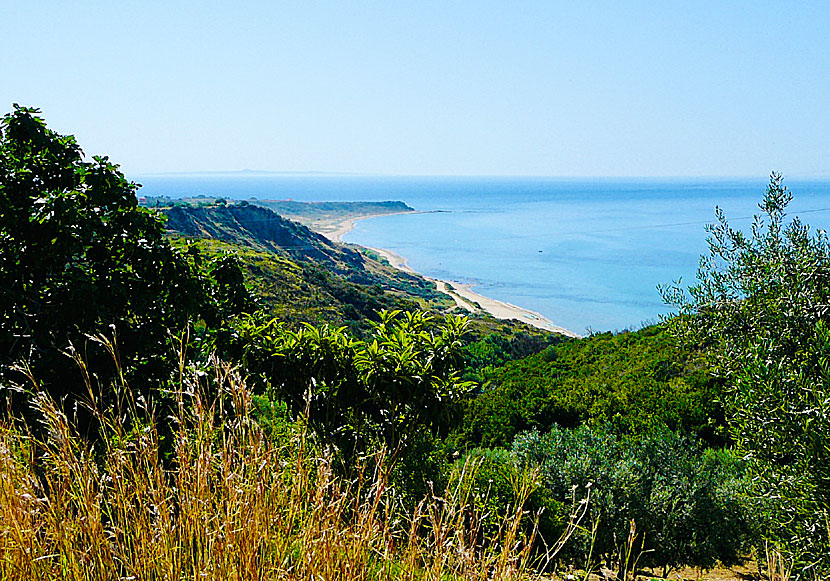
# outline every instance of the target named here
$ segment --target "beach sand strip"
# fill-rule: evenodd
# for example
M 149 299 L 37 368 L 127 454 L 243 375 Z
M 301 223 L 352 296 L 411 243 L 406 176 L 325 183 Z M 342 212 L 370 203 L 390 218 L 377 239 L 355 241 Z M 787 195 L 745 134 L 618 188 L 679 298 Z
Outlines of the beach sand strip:
M 481 310 L 489 313 L 496 318 L 502 320 L 508 320 L 515 319 L 538 328 L 572 337 L 581 336 L 554 323 L 539 313 L 484 296 L 472 290 L 472 284 L 434 279 L 418 273 L 409 267 L 405 258 L 386 249 L 368 247 L 373 251 L 387 260 L 392 267 L 412 274 L 416 274 L 434 282 L 438 291 L 448 295 L 455 301 L 458 307 L 472 313 Z M 317 231 L 335 242 L 342 242 L 342 237 L 355 227 L 355 223 L 359 220 L 391 215 L 387 213 L 370 215 L 347 219 L 328 226 L 325 230 L 318 227 Z

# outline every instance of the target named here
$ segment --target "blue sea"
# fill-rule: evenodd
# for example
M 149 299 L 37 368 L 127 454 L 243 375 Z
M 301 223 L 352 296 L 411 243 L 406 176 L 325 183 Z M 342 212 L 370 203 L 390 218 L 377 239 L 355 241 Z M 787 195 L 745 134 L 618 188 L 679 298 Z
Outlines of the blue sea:
M 580 179 L 489 177 L 383 177 L 321 174 L 301 175 L 235 173 L 221 174 L 141 176 L 135 179 L 144 185 L 139 195 L 220 196 L 236 199 L 292 199 L 304 201 L 365 201 L 402 200 L 421 212 L 361 220 L 343 241 L 389 249 L 407 258 L 411 268 L 431 277 L 474 284 L 478 293 L 541 313 L 555 323 L 577 333 L 638 328 L 669 312 L 656 287 L 682 279 L 683 286 L 694 282 L 700 255 L 707 251 L 705 225 L 714 221 L 716 205 L 721 207 L 732 225 L 747 231 L 766 187 L 767 179 Z M 830 229 L 830 180 L 786 180 L 794 196 L 789 213 L 814 226 Z

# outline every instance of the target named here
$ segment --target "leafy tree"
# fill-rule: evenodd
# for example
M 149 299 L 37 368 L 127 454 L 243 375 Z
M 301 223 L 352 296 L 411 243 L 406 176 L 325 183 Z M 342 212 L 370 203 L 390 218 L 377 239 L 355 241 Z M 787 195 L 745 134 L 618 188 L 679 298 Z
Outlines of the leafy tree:
M 59 398 L 69 397 L 70 404 L 87 390 L 75 364 L 65 353 L 71 346 L 81 351 L 90 372 L 106 387 L 116 370 L 109 354 L 88 336 L 102 334 L 115 339 L 122 369 L 135 386 L 157 385 L 170 369 L 167 341 L 170 332 L 178 332 L 195 318 L 204 317 L 214 324 L 240 305 L 240 280 L 229 260 L 221 260 L 214 266 L 206 265 L 210 275 L 200 276 L 197 271 L 198 254 L 188 257 L 172 249 L 164 237 L 161 216 L 137 206 L 136 188 L 105 156 L 86 161 L 74 137 L 61 135 L 47 128 L 37 109 L 14 106 L 14 111 L 4 116 L 0 125 L 0 381 L 7 386 L 17 378 L 11 368 L 22 361 L 30 367 L 33 376 Z
M 354 340 L 341 328 L 305 326 L 293 332 L 282 322 L 257 316 L 246 318 L 238 328 L 238 342 L 244 367 L 253 374 L 262 391 L 286 403 L 294 414 L 305 413 L 311 426 L 327 441 L 334 441 L 347 456 L 373 443 L 382 443 L 390 449 L 394 460 L 417 430 L 425 428 L 446 429 L 450 422 L 454 404 L 472 387 L 459 377 L 463 362 L 461 338 L 466 331 L 467 321 L 463 317 L 447 316 L 441 325 L 431 326 L 431 317 L 423 312 L 384 311 L 367 341 Z
M 708 226 L 709 255 L 702 257 L 697 282 L 687 293 L 677 286 L 665 290 L 665 298 L 680 309 L 672 323 L 675 331 L 686 340 L 705 343 L 714 372 L 726 381 L 728 419 L 735 442 L 750 462 L 755 477 L 752 495 L 768 519 L 765 533 L 790 556 L 800 577 L 821 577 L 830 571 L 830 332 L 830 244 L 824 231 L 812 231 L 797 218 L 787 221 L 786 208 L 792 197 L 779 174 L 773 173 L 749 234 L 732 229 L 722 211 L 716 209 L 717 223 Z

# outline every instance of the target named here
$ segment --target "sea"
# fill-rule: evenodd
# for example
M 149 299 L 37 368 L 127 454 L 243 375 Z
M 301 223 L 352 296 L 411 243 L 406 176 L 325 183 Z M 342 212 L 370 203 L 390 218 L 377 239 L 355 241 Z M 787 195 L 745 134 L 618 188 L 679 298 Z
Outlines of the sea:
M 558 325 L 580 334 L 641 328 L 671 313 L 658 291 L 658 285 L 679 284 L 685 288 L 695 282 L 700 257 L 708 251 L 706 225 L 715 221 L 715 207 L 720 207 L 733 227 L 748 232 L 769 179 L 746 179 L 593 179 L 530 177 L 400 177 L 328 174 L 265 174 L 241 172 L 224 174 L 169 174 L 131 177 L 142 185 L 139 196 L 222 196 L 232 199 L 292 199 L 302 201 L 403 201 L 419 212 L 360 220 L 343 241 L 392 251 L 406 258 L 410 267 L 429 277 L 472 284 L 477 293 L 540 313 Z M 784 180 L 794 196 L 788 212 L 814 227 L 830 229 L 830 180 Z

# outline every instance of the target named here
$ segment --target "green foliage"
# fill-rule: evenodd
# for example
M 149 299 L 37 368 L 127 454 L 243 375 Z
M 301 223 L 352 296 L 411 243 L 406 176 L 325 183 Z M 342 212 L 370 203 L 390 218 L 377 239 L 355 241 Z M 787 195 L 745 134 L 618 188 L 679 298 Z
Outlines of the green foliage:
M 405 446 L 415 430 L 426 428 L 441 429 L 449 425 L 454 404 L 472 387 L 460 379 L 461 355 L 461 339 L 466 329 L 466 321 L 462 317 L 447 316 L 441 324 L 431 327 L 431 317 L 422 312 L 383 312 L 366 342 L 353 339 L 341 328 L 304 326 L 297 331 L 291 331 L 280 321 L 249 316 L 238 328 L 238 343 L 244 367 L 254 375 L 260 390 L 287 403 L 294 414 L 306 413 L 310 425 L 324 440 L 333 442 L 348 456 L 370 444 L 382 443 L 391 451 L 394 458 Z
M 287 407 L 283 402 L 271 400 L 265 396 L 257 395 L 252 396 L 251 417 L 256 420 L 258 425 L 262 430 L 264 435 L 272 442 L 281 443 L 289 441 L 290 437 L 294 435 L 296 425 L 291 420 Z
M 430 494 L 430 515 L 453 514 L 460 524 L 473 524 L 469 546 L 514 545 L 517 537 L 503 524 L 524 522 L 521 510 L 540 511 L 542 537 L 555 542 L 576 487 L 595 482 L 594 518 L 602 523 L 597 544 L 606 559 L 613 560 L 633 518 L 653 563 L 707 565 L 715 559 L 734 560 L 746 528 L 733 494 L 741 482 L 741 466 L 726 452 L 704 452 L 664 428 L 688 431 L 711 442 L 720 436 L 719 383 L 710 380 L 696 352 L 678 349 L 661 327 L 571 341 L 487 316 L 434 318 L 431 312 L 452 308 L 452 301 L 435 291 L 430 281 L 394 270 L 363 252 L 332 242 L 265 209 L 219 200 L 200 207 L 178 206 L 168 210 L 168 227 L 197 241 L 164 238 L 164 217 L 136 206 L 134 185 L 104 156 L 86 162 L 74 138 L 50 131 L 35 110 L 16 107 L 0 125 L 0 388 L 22 379 L 13 365 L 24 361 L 33 376 L 70 410 L 98 386 L 105 391 L 97 402 L 102 408 L 119 398 L 105 390 L 118 384 L 134 418 L 121 427 L 132 446 L 157 433 L 153 457 L 172 457 L 189 449 L 166 422 L 172 407 L 210 419 L 205 445 L 249 424 L 234 406 L 243 404 L 270 441 L 288 442 L 298 416 L 304 417 L 323 445 L 335 445 L 355 467 L 361 455 L 383 445 L 389 452 L 377 490 L 402 487 L 405 502 L 453 484 L 473 505 L 453 504 Z M 752 454 L 766 494 L 777 485 L 792 507 L 777 506 L 779 519 L 793 515 L 789 547 L 803 549 L 804 532 L 826 520 L 827 436 L 824 393 L 830 337 L 823 319 L 826 243 L 823 237 L 779 273 L 782 281 L 747 317 L 759 316 L 772 331 L 758 340 L 730 339 L 727 352 L 741 364 L 715 358 L 723 378 L 731 383 L 738 438 Z M 214 351 L 240 364 L 259 394 L 235 400 L 233 408 L 203 406 L 219 392 L 231 369 L 206 358 Z M 752 286 L 705 313 L 724 337 L 747 329 L 746 321 L 730 322 L 759 290 Z M 470 445 L 506 445 L 528 427 L 552 432 L 521 435 L 512 451 L 475 449 L 451 466 L 449 450 Z M 199 367 L 198 389 L 169 390 L 171 371 Z M 465 426 L 447 439 L 473 386 L 469 379 L 487 382 L 480 395 L 467 400 Z M 798 284 L 817 285 L 814 294 L 781 295 Z M 761 265 L 774 252 L 758 258 L 756 278 L 779 272 Z M 447 550 L 440 527 L 432 522 L 436 550 Z M 797 228 L 788 239 L 797 246 L 808 240 Z M 723 344 L 714 336 L 705 336 L 713 349 Z M 523 529 L 522 540 L 530 543 L 534 532 Z M 570 433 L 556 425 L 584 426 Z M 610 422 L 614 430 L 587 428 Z M 646 434 L 638 440 L 616 434 Z M 721 241 L 736 234 L 724 228 Z M 694 325 L 702 316 L 680 319 Z M 249 464 L 259 474 L 263 462 Z M 97 446 L 125 444 L 103 440 Z
M 533 526 L 538 526 L 537 533 L 548 546 L 552 546 L 563 532 L 569 516 L 567 513 L 572 504 L 568 498 L 564 502 L 554 499 L 546 486 L 542 485 L 534 468 L 523 464 L 513 452 L 503 449 L 487 449 L 477 448 L 470 451 L 457 460 L 449 482 L 449 488 L 458 487 L 460 479 L 465 478 L 465 485 L 470 486 L 470 502 L 482 517 L 481 530 L 485 538 L 495 538 L 497 530 L 508 517 L 520 507 L 539 520 L 525 522 L 524 536 L 529 536 Z M 462 471 L 466 466 L 467 474 Z
M 755 476 L 752 494 L 767 514 L 769 538 L 781 544 L 795 562 L 799 576 L 821 576 L 830 572 L 830 381 L 828 315 L 830 300 L 830 243 L 824 231 L 813 232 L 796 218 L 787 222 L 785 210 L 792 197 L 779 174 L 772 174 L 768 188 L 749 234 L 731 229 L 724 214 L 717 209 L 717 223 L 708 227 L 710 253 L 701 259 L 697 285 L 690 287 L 688 296 L 677 286 L 664 291 L 667 301 L 679 307 L 681 314 L 672 321 L 674 330 L 683 337 L 707 345 L 711 365 L 728 387 L 727 410 L 734 439 L 751 464 Z
M 443 490 L 447 488 L 452 470 L 452 458 L 439 435 L 429 430 L 414 430 L 393 466 L 390 475 L 391 484 L 395 486 L 398 497 L 407 511 L 412 511 L 420 500 L 438 490 Z
M 718 403 L 719 387 L 700 366 L 694 352 L 677 348 L 673 338 L 661 327 L 655 325 L 634 333 L 602 334 L 579 340 L 561 342 L 537 354 L 490 371 L 486 376 L 489 380 L 478 397 L 470 401 L 466 409 L 462 432 L 458 434 L 459 446 L 465 442 L 486 446 L 507 446 L 518 432 L 530 429 L 545 431 L 554 425 L 573 427 L 583 423 L 597 424 L 612 423 L 624 432 L 641 433 L 664 427 L 695 433 L 709 442 L 718 443 L 722 424 L 722 414 Z
M 275 253 L 211 239 L 197 239 L 189 242 L 181 238 L 173 238 L 172 242 L 175 247 L 197 251 L 209 260 L 217 260 L 229 254 L 233 255 L 240 268 L 244 285 L 250 288 L 260 307 L 271 316 L 285 322 L 296 329 L 304 322 L 317 326 L 325 324 L 336 326 L 345 326 L 351 334 L 359 338 L 372 331 L 371 321 L 379 321 L 378 312 L 382 310 L 417 310 L 417 305 L 409 296 L 402 293 L 385 292 L 379 285 L 367 285 L 355 283 L 312 262 L 298 261 Z
M 489 376 L 493 375 L 496 370 L 509 362 L 534 355 L 551 345 L 563 341 L 563 336 L 550 333 L 539 332 L 531 333 L 521 330 L 513 332 L 508 328 L 502 328 L 496 332 L 492 332 L 465 346 L 465 353 L 467 364 L 465 371 L 465 378 L 483 384 Z
M 729 452 L 708 450 L 702 452 L 686 438 L 668 431 L 655 432 L 638 439 L 623 438 L 609 429 L 583 426 L 573 430 L 556 427 L 544 436 L 535 431 L 522 434 L 514 441 L 513 452 L 526 464 L 541 466 L 543 482 L 554 499 L 566 501 L 575 488 L 592 487 L 589 509 L 592 522 L 597 523 L 596 537 L 592 538 L 590 530 L 581 530 L 570 546 L 568 557 L 578 563 L 586 562 L 589 554 L 610 567 L 619 566 L 623 561 L 632 521 L 635 525 L 634 552 L 642 566 L 663 566 L 666 570 L 687 564 L 711 569 L 718 561 L 726 564 L 737 563 L 749 532 L 749 524 L 743 508 L 737 499 L 737 492 L 745 482 L 741 465 Z
M 0 376 L 4 385 L 23 379 L 10 369 L 20 362 L 57 398 L 68 398 L 68 406 L 89 391 L 76 363 L 64 353 L 73 348 L 80 351 L 91 379 L 105 388 L 115 374 L 123 372 L 138 385 L 158 385 L 172 369 L 168 344 L 169 333 L 180 333 L 191 321 L 203 317 L 210 327 L 246 306 L 248 301 L 237 264 L 228 256 L 203 264 L 197 252 L 186 255 L 173 250 L 163 236 L 162 219 L 155 213 L 136 207 L 136 187 L 105 157 L 95 157 L 88 163 L 73 136 L 62 136 L 47 128 L 36 109 L 16 107 L 0 124 Z M 102 342 L 88 339 L 99 334 L 116 339 L 117 352 L 110 354 Z
M 292 322 L 328 323 L 346 326 L 359 337 L 369 330 L 367 319 L 377 321 L 377 312 L 381 310 L 414 310 L 421 308 L 437 312 L 446 310 L 453 302 L 449 297 L 437 292 L 432 281 L 393 268 L 372 257 L 370 252 L 335 243 L 299 224 L 283 218 L 269 210 L 251 205 L 236 204 L 232 206 L 183 206 L 165 209 L 168 231 L 179 238 L 183 236 L 208 254 L 231 251 L 242 259 L 247 281 L 261 299 L 261 304 L 277 317 Z M 179 239 L 175 244 L 183 246 L 185 239 Z
M 459 310 L 450 297 L 437 291 L 434 281 L 393 268 L 372 250 L 335 243 L 301 225 L 285 219 L 266 209 L 240 203 L 229 207 L 183 205 L 163 210 L 169 218 L 166 226 L 176 245 L 192 244 L 210 256 L 218 252 L 230 252 L 239 257 L 245 272 L 245 282 L 253 288 L 263 307 L 276 317 L 296 325 L 302 322 L 347 326 L 351 333 L 361 338 L 371 330 L 369 322 L 378 320 L 377 312 L 381 310 L 425 310 L 435 315 Z M 485 312 L 469 315 L 471 342 L 490 334 L 504 335 L 510 345 L 506 354 L 512 359 L 532 353 L 562 337 L 515 321 L 500 321 Z M 469 368 L 470 379 L 478 378 L 478 368 Z

